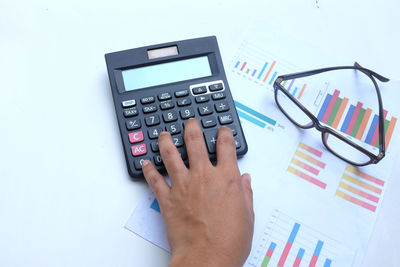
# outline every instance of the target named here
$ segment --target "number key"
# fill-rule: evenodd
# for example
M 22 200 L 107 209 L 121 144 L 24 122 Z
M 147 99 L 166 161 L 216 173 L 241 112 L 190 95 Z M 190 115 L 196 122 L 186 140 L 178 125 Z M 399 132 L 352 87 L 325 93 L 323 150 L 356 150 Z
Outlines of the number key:
M 183 137 L 181 136 L 175 136 L 177 137 L 172 137 L 173 142 L 176 147 L 180 147 L 184 145 Z
M 179 134 L 181 132 L 181 128 L 179 124 L 180 123 L 173 123 L 171 124 L 167 126 L 166 125 L 166 130 L 170 133 L 172 134 L 170 135 Z
M 152 115 L 145 117 L 145 122 L 147 126 L 152 126 L 160 124 L 160 119 L 159 115 Z
M 180 110 L 180 114 L 182 119 L 187 119 L 191 117 L 194 117 L 195 116 L 194 111 L 195 110 L 191 107 L 187 107 L 189 108 L 185 108 Z
M 164 122 L 169 122 L 176 121 L 178 118 L 177 112 L 173 110 L 169 112 L 167 112 L 162 114 Z
M 156 128 L 152 128 L 148 129 L 148 135 L 150 139 L 154 139 L 158 138 L 159 134 L 162 132 L 162 128 L 160 127 L 154 127 Z

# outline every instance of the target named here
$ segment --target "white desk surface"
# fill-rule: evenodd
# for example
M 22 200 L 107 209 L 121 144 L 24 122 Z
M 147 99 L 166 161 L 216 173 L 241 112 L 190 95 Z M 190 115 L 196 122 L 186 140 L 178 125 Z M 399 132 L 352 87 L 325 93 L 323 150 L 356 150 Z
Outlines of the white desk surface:
M 396 0 L 374 1 L 370 0 L 338 1 L 321 0 L 239 1 L 204 0 L 200 1 L 100 1 L 2 0 L 0 4 L 0 71 L 1 75 L 0 122 L 0 266 L 167 266 L 170 255 L 123 228 L 124 224 L 144 192 L 146 184 L 142 182 L 132 182 L 127 175 L 104 59 L 104 53 L 146 45 L 209 35 L 217 35 L 222 53 L 239 32 L 245 31 L 254 18 L 268 20 L 271 24 L 306 38 L 316 44 L 341 54 L 350 59 L 349 64 L 355 60 L 393 79 L 399 79 L 400 43 L 398 32 L 400 3 Z M 365 266 L 400 266 L 400 229 L 398 208 L 400 204 L 400 167 L 396 167 L 396 178 L 390 181 L 365 260 Z

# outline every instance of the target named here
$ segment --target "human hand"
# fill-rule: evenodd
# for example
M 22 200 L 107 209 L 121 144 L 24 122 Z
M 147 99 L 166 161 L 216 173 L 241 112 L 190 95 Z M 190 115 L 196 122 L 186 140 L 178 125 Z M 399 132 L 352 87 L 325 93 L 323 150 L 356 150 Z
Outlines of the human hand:
M 162 132 L 159 137 L 159 146 L 162 159 L 170 177 L 171 187 L 166 183 L 164 178 L 147 159 L 143 164 L 143 173 L 158 200 L 166 227 L 167 236 L 172 252 L 171 267 L 180 266 L 188 266 L 192 267 L 201 266 L 242 266 L 246 259 L 251 249 L 254 221 L 252 192 L 249 174 L 240 175 L 236 159 L 236 151 L 234 139 L 229 128 L 223 127 L 218 131 L 217 146 L 217 165 L 213 166 L 209 160 L 202 132 L 197 120 L 189 119 L 185 126 L 185 140 L 189 161 L 190 170 L 186 167 L 172 141 L 170 134 L 166 132 Z

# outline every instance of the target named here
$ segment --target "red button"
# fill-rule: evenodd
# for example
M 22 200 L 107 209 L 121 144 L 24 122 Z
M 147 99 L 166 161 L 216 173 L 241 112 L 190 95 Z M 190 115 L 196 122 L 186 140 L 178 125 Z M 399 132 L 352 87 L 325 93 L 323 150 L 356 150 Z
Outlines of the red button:
M 136 143 L 140 142 L 144 140 L 143 132 L 142 131 L 139 131 L 135 132 L 129 134 L 129 139 L 130 143 Z
M 138 144 L 140 145 L 136 145 L 131 147 L 132 155 L 136 157 L 137 156 L 145 155 L 147 153 L 147 149 L 145 144 Z

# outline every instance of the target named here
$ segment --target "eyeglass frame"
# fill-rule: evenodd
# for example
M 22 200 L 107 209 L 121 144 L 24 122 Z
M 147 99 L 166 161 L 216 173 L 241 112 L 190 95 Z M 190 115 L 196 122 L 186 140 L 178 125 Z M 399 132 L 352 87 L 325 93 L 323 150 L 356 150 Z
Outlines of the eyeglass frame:
M 382 82 L 388 82 L 389 79 L 373 71 L 363 67 L 356 62 L 355 62 L 354 66 L 340 66 L 324 68 L 278 76 L 275 81 L 273 86 L 274 88 L 274 93 L 275 101 L 282 113 L 295 125 L 303 129 L 307 129 L 316 128 L 319 132 L 320 130 L 323 143 L 330 152 L 339 158 L 352 165 L 359 166 L 365 166 L 371 164 L 375 164 L 385 157 L 384 119 L 382 99 L 378 85 L 375 78 Z M 288 80 L 305 77 L 318 74 L 325 72 L 339 70 L 343 70 L 345 69 L 351 69 L 360 71 L 367 75 L 371 80 L 373 82 L 378 99 L 379 107 L 379 153 L 376 155 L 354 142 L 346 138 L 334 130 L 321 124 L 318 119 L 291 94 L 282 86 L 281 82 Z M 332 150 L 326 142 L 327 140 L 323 137 L 327 134 L 331 134 L 368 156 L 371 159 L 365 163 L 356 163 L 349 160 Z M 281 91 L 293 102 L 308 116 L 312 123 L 312 124 L 304 126 L 293 120 L 285 111 L 280 104 L 277 98 L 278 91 Z

